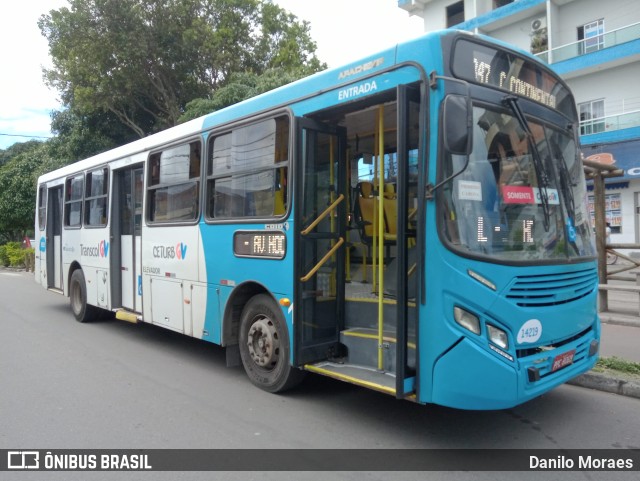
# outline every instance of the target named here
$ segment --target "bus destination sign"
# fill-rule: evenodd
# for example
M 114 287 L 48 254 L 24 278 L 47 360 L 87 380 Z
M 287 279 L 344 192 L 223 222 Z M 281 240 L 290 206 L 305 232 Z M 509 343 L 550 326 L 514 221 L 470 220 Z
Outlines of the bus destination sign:
M 496 88 L 530 99 L 548 107 L 570 114 L 566 109 L 570 94 L 561 82 L 550 73 L 535 63 L 506 50 L 469 41 L 465 39 L 456 43 L 453 61 L 453 71 L 456 76 L 472 82 Z
M 474 57 L 473 62 L 476 82 L 480 83 L 491 84 L 499 88 L 531 99 L 550 107 L 555 108 L 556 104 L 556 96 L 519 77 L 519 70 L 517 74 L 509 71 L 501 70 L 496 74 L 491 75 L 492 66 L 481 59 Z
M 284 232 L 278 231 L 239 231 L 234 234 L 234 254 L 239 257 L 265 258 L 272 259 L 283 259 L 286 254 L 286 236 Z

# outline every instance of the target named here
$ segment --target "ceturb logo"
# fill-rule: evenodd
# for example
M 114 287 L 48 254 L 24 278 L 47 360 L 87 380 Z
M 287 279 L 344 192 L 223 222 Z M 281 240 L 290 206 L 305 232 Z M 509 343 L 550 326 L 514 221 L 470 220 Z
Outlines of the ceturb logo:
M 153 257 L 161 259 L 174 259 L 183 260 L 186 258 L 188 246 L 183 243 L 179 243 L 174 246 L 153 246 Z
M 103 240 L 96 246 L 87 246 L 80 244 L 81 256 L 88 257 L 96 257 L 105 258 L 108 256 L 109 246 L 109 242 Z

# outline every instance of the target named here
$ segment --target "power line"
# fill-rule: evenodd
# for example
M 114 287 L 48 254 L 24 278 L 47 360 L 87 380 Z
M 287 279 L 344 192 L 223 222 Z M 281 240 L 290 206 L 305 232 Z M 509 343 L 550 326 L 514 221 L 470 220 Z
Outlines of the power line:
M 16 137 L 31 138 L 37 138 L 48 139 L 53 137 L 51 136 L 44 136 L 28 135 L 10 134 L 4 133 L 0 133 L 0 136 Z

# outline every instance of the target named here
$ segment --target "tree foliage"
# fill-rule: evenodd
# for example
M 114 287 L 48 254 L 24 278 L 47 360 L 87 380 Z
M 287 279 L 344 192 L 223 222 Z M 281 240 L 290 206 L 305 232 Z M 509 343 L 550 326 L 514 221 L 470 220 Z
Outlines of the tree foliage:
M 45 81 L 59 92 L 65 109 L 52 113 L 52 130 L 57 136 L 45 143 L 34 141 L 16 144 L 0 152 L 0 242 L 17 241 L 33 231 L 37 176 L 72 162 L 118 146 L 176 124 L 227 106 L 325 68 L 315 55 L 316 45 L 309 35 L 309 25 L 267 0 L 69 0 L 69 7 L 51 11 L 39 19 L 39 28 L 48 41 L 53 67 L 44 71 Z
M 42 144 L 42 142 L 37 140 L 33 140 L 25 142 L 17 143 L 12 145 L 5 150 L 0 150 L 0 168 L 13 158 L 18 155 L 25 152 L 35 149 L 39 148 Z
M 316 46 L 309 34 L 309 25 L 267 0 L 70 0 L 70 7 L 52 11 L 40 18 L 39 26 L 48 43 L 54 67 L 44 71 L 47 83 L 59 91 L 64 105 L 80 120 L 109 114 L 139 137 L 176 125 L 189 100 L 211 98 L 212 93 L 229 82 L 233 73 L 246 73 L 258 76 L 269 70 L 296 71 L 299 75 L 318 71 L 324 67 L 315 55 Z
M 37 178 L 41 174 L 62 166 L 63 162 L 56 160 L 49 155 L 49 149 L 46 143 L 32 141 L 21 144 L 16 144 L 5 151 L 0 151 L 0 154 L 7 155 L 7 152 L 13 152 L 9 159 L 0 168 L 0 243 L 7 241 L 19 241 L 29 232 L 33 232 L 34 223 Z
M 302 76 L 298 71 L 286 71 L 271 69 L 261 75 L 257 75 L 252 73 L 244 73 L 232 74 L 227 84 L 223 87 L 218 88 L 209 99 L 195 99 L 187 104 L 184 114 L 180 117 L 179 121 L 184 122 L 218 110 L 295 81 Z
M 51 116 L 51 131 L 57 135 L 48 141 L 50 155 L 55 158 L 64 159 L 70 162 L 85 158 L 129 142 L 137 138 L 133 132 L 122 125 L 114 115 L 108 112 L 95 112 L 91 114 L 82 115 L 75 110 L 68 109 L 53 112 Z

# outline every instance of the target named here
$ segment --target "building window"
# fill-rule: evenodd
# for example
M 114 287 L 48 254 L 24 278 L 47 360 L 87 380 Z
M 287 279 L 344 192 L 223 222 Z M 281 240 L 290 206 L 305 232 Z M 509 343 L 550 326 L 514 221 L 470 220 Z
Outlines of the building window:
M 604 19 L 600 19 L 595 21 L 587 23 L 582 26 L 578 27 L 577 35 L 580 42 L 579 50 L 580 54 L 587 54 L 604 48 Z
M 106 226 L 107 222 L 108 190 L 109 192 L 108 175 L 108 168 L 105 167 L 88 173 L 86 179 L 86 190 L 84 203 L 85 221 L 85 226 Z
M 464 8 L 464 1 L 460 1 L 446 7 L 447 27 L 448 28 L 461 23 L 465 21 Z
M 494 8 L 495 9 L 502 7 L 511 3 L 513 3 L 514 0 L 493 0 Z
M 279 117 L 236 129 L 230 132 L 213 138 L 209 144 L 209 162 L 207 172 L 207 219 L 224 219 L 248 217 L 275 217 L 285 215 L 288 196 L 287 187 L 289 144 L 289 121 L 287 117 Z
M 182 144 L 151 155 L 149 159 L 148 212 L 148 220 L 152 223 L 191 222 L 196 220 L 199 216 L 199 197 L 201 154 L 201 145 L 198 140 L 190 143 Z
M 605 130 L 605 122 L 604 118 L 605 114 L 604 109 L 604 99 L 600 99 L 578 104 L 578 108 L 580 117 L 580 135 L 587 135 L 606 131 Z
M 84 174 L 79 174 L 74 177 L 68 178 L 66 181 L 65 194 L 65 201 L 64 224 L 67 227 L 81 227 L 82 221 L 83 188 L 84 180 Z

